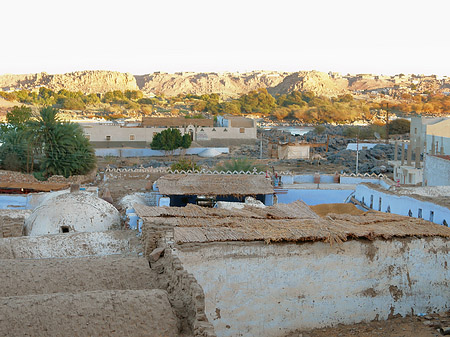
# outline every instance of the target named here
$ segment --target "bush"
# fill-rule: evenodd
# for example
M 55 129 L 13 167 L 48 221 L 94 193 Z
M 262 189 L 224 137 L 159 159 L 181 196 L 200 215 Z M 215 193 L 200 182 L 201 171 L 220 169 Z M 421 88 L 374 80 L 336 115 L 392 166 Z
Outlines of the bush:
M 409 133 L 410 131 L 410 121 L 405 119 L 396 119 L 389 123 L 389 133 L 392 134 L 402 134 Z
M 264 168 L 262 166 L 258 165 L 253 161 L 250 160 L 246 158 L 241 158 L 239 159 L 233 159 L 225 162 L 216 166 L 216 170 L 220 172 L 224 172 L 229 171 L 233 172 L 234 171 L 240 172 L 241 171 L 247 172 L 248 171 L 252 171 L 256 168 L 257 171 L 260 172 L 264 171 Z
M 174 171 L 176 170 L 181 171 L 186 171 L 190 170 L 194 171 L 198 171 L 202 168 L 195 163 L 195 162 L 190 159 L 182 158 L 177 162 L 171 165 L 171 170 Z

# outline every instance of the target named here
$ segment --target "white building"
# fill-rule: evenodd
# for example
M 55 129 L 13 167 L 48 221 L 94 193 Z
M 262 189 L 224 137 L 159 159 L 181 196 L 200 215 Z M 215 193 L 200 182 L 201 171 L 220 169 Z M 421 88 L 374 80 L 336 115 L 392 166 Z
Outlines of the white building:
M 143 119 L 142 123 L 133 126 L 107 123 L 103 124 L 96 123 L 83 125 L 84 133 L 94 146 L 106 148 L 113 147 L 137 147 L 141 148 L 146 147 L 152 142 L 153 136 L 168 128 L 177 128 L 183 134 L 190 134 L 192 140 L 202 145 L 209 145 L 224 146 L 238 144 L 255 142 L 257 138 L 257 132 L 255 120 L 241 117 L 231 118 L 218 118 L 217 126 L 214 125 L 214 120 L 210 119 L 164 118 L 149 117 Z

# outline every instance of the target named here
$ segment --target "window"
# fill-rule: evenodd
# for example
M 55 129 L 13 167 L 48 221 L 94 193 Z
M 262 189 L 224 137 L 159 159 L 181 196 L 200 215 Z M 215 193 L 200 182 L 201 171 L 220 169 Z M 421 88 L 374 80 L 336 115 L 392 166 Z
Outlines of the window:
M 374 200 L 373 195 L 371 195 L 370 200 L 370 208 L 373 209 L 373 198 Z
M 389 204 L 386 211 L 387 213 L 391 213 L 391 209 Z
M 245 128 L 240 128 L 240 133 L 245 133 Z
M 411 217 L 412 217 L 412 212 L 410 209 L 408 212 L 408 216 Z
M 107 141 L 110 141 L 111 140 L 111 136 L 107 135 L 106 138 Z
M 129 140 L 132 141 L 136 140 L 135 139 L 135 135 L 131 134 L 129 136 Z
M 90 140 L 90 134 L 85 134 L 86 139 Z
M 422 218 L 422 210 L 420 207 L 418 210 L 418 218 Z
M 433 222 L 434 218 L 434 211 L 430 211 L 429 221 L 432 222 Z
M 60 227 L 61 233 L 69 233 L 69 227 L 67 226 L 62 226 Z

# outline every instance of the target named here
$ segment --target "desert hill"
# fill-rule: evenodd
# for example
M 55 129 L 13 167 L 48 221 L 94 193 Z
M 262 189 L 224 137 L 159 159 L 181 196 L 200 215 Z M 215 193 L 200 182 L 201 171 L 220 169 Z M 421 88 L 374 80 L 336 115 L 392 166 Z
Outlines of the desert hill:
M 335 73 L 327 73 L 316 71 L 283 72 L 269 71 L 255 71 L 244 73 L 234 73 L 230 72 L 218 73 L 202 73 L 186 72 L 173 74 L 157 72 L 144 75 L 138 75 L 109 71 L 81 71 L 70 73 L 53 75 L 45 73 L 18 75 L 0 75 L 0 90 L 4 91 L 25 89 L 30 90 L 46 87 L 55 90 L 65 89 L 71 91 L 80 91 L 84 93 L 103 93 L 115 90 L 141 90 L 147 95 L 154 94 L 158 95 L 163 94 L 168 97 L 180 94 L 193 94 L 198 95 L 214 93 L 219 93 L 224 98 L 235 98 L 250 91 L 265 88 L 272 94 L 285 94 L 296 90 L 305 91 L 311 91 L 320 96 L 333 97 L 338 95 L 357 91 L 370 90 L 400 86 L 410 87 L 412 83 L 417 83 L 417 87 L 435 91 L 443 88 L 450 83 L 442 83 L 433 76 L 423 77 L 410 77 L 402 75 L 391 76 L 378 76 L 367 74 L 342 76 Z

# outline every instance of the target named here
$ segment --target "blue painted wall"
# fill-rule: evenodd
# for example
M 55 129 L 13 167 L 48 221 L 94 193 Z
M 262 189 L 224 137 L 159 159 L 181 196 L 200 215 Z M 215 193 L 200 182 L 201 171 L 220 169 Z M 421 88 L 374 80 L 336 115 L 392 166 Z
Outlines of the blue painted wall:
M 316 189 L 312 190 L 306 189 L 289 189 L 286 194 L 278 194 L 278 203 L 291 203 L 295 201 L 300 200 L 311 206 L 319 204 L 340 203 L 344 203 L 349 196 L 355 191 L 353 190 L 326 190 Z

